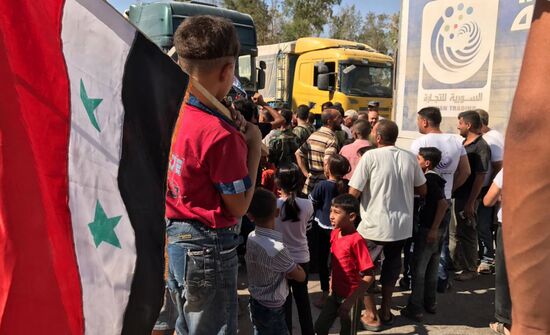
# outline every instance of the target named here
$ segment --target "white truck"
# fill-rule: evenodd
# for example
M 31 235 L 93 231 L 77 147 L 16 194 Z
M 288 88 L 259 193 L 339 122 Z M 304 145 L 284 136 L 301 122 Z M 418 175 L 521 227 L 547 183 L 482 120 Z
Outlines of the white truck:
M 400 128 L 400 144 L 408 149 L 410 141 L 419 136 L 416 123 L 417 110 L 427 106 L 438 106 L 443 114 L 442 131 L 456 133 L 457 114 L 462 111 L 478 108 L 486 109 L 490 115 L 490 127 L 505 131 L 509 116 L 522 62 L 524 49 L 533 13 L 535 0 L 435 0 L 402 0 L 400 38 L 397 69 L 397 89 L 394 113 L 394 117 Z

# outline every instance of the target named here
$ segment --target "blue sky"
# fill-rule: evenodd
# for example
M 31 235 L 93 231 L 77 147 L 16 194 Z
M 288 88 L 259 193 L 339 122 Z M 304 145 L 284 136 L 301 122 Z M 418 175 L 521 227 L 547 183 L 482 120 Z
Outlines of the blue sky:
M 390 14 L 399 11 L 401 3 L 401 0 L 342 0 L 342 5 L 348 5 L 355 4 L 358 9 L 360 10 L 363 15 L 370 11 L 373 11 L 379 13 L 388 13 Z M 136 0 L 107 0 L 116 8 L 121 12 L 128 8 L 130 4 L 133 4 L 137 2 Z M 153 1 L 141 1 L 144 2 L 155 2 Z

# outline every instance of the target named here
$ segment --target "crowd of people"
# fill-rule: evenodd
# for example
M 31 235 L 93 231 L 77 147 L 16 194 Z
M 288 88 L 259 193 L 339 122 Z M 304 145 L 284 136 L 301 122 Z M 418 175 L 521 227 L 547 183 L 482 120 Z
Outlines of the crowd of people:
M 511 328 L 511 306 L 502 251 L 501 235 L 496 212 L 502 186 L 502 155 L 504 143 L 502 135 L 489 127 L 489 114 L 483 110 L 465 111 L 457 116 L 457 130 L 464 140 L 440 130 L 441 114 L 437 107 L 429 107 L 418 110 L 418 129 L 422 135 L 406 150 L 396 146 L 399 130 L 395 122 L 379 117 L 379 103 L 371 100 L 366 111 L 344 110 L 339 103 L 323 103 L 319 117 L 310 112 L 310 106 L 297 106 L 294 110 L 273 108 L 258 94 L 232 101 L 232 120 L 219 113 L 203 94 L 190 86 L 173 141 L 168 181 L 167 212 L 168 294 L 157 330 L 167 328 L 168 302 L 173 299 L 177 316 L 175 327 L 177 334 L 237 334 L 237 272 L 240 253 L 246 268 L 250 295 L 249 310 L 255 334 L 292 334 L 292 303 L 296 302 L 301 334 L 327 334 L 336 318 L 340 318 L 341 334 L 350 334 L 360 329 L 376 332 L 393 325 L 392 296 L 396 286 L 412 291 L 407 305 L 400 314 L 421 323 L 424 313 L 437 313 L 437 292 L 446 292 L 452 285 L 452 280 L 474 280 L 480 274 L 496 274 L 495 322 L 489 327 L 505 335 Z M 224 20 L 211 17 L 193 17 L 184 21 L 174 35 L 179 64 L 221 102 L 231 88 L 239 43 L 233 26 Z M 310 303 L 307 283 L 310 273 L 318 273 L 322 292 L 320 299 Z M 321 311 L 316 321 L 312 319 L 311 305 Z M 381 293 L 381 302 L 378 309 L 375 297 Z

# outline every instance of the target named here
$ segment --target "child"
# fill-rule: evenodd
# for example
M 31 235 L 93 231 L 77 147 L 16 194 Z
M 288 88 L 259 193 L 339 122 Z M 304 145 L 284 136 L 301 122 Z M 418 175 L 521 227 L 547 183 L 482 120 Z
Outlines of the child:
M 418 218 L 416 225 L 417 231 L 414 237 L 414 244 L 411 267 L 412 279 L 412 292 L 407 306 L 401 311 L 401 315 L 417 321 L 422 321 L 423 315 L 423 310 L 434 315 L 436 311 L 436 296 L 438 273 L 438 268 L 445 227 L 440 225 L 448 207 L 444 191 L 445 181 L 434 169 L 439 163 L 441 159 L 441 151 L 434 147 L 424 147 L 419 149 L 417 159 L 420 166 L 425 173 L 427 188 L 427 193 L 419 207 Z
M 221 18 L 209 16 L 187 17 L 174 33 L 174 42 L 178 57 L 178 64 L 206 90 L 202 92 L 196 84 L 189 86 L 185 102 L 182 106 L 173 137 L 167 183 L 166 207 L 169 265 L 169 286 L 177 298 L 178 314 L 176 329 L 178 334 L 201 334 L 236 333 L 238 317 L 237 272 L 237 254 L 235 250 L 239 242 L 237 219 L 245 214 L 253 195 L 261 149 L 261 134 L 257 127 L 249 123 L 243 124 L 240 114 L 233 114 L 232 120 L 217 110 L 215 100 L 221 101 L 232 87 L 236 60 L 239 55 L 239 44 L 236 31 L 231 22 Z M 205 278 L 203 273 L 217 273 L 218 278 L 223 278 L 224 285 L 216 285 L 210 277 Z M 203 264 L 202 259 L 208 257 L 210 261 Z M 244 125 L 246 130 L 243 134 L 239 131 Z M 185 278 L 203 278 L 199 280 L 186 280 Z
M 249 307 L 255 335 L 274 334 L 272 335 L 289 334 L 285 320 L 285 312 L 284 305 L 289 293 L 287 278 L 302 283 L 306 277 L 304 270 L 292 260 L 288 251 L 284 245 L 282 234 L 274 230 L 275 219 L 279 214 L 278 204 L 274 194 L 264 189 L 258 189 L 254 195 L 247 215 L 256 224 L 256 228 L 248 237 L 245 257 L 250 295 Z
M 277 202 L 280 213 L 275 222 L 275 229 L 282 233 L 284 245 L 288 250 L 292 259 L 303 268 L 306 274 L 306 280 L 303 282 L 298 282 L 293 280 L 289 280 L 289 285 L 292 292 L 288 297 L 285 304 L 287 325 L 290 333 L 292 329 L 292 294 L 296 302 L 301 329 L 301 334 L 306 335 L 313 335 L 314 333 L 307 283 L 307 275 L 309 271 L 309 266 L 310 256 L 306 234 L 310 220 L 314 212 L 312 203 L 310 199 L 297 198 L 297 194 L 302 189 L 304 177 L 299 168 L 295 163 L 290 164 L 281 166 L 277 171 L 275 180 L 281 195 Z
M 322 335 L 327 334 L 335 319 L 339 316 L 341 325 L 340 334 L 348 335 L 357 331 L 356 322 L 360 319 L 361 301 L 366 291 L 374 280 L 374 265 L 370 257 L 367 246 L 363 238 L 356 230 L 356 225 L 355 221 L 359 219 L 359 201 L 350 194 L 342 194 L 333 199 L 330 211 L 330 222 L 334 228 L 331 234 L 332 272 L 332 293 L 328 298 L 315 324 L 315 330 L 317 334 Z
M 322 292 L 321 298 L 313 304 L 317 307 L 322 308 L 328 296 L 329 288 L 329 276 L 330 274 L 328 262 L 330 253 L 330 238 L 332 227 L 330 220 L 330 215 L 331 201 L 340 194 L 347 193 L 347 181 L 342 178 L 351 170 L 349 162 L 345 157 L 339 154 L 331 154 L 328 158 L 324 165 L 324 171 L 327 179 L 316 184 L 310 196 L 315 210 L 315 221 L 318 223 L 313 228 L 316 233 L 317 253 L 318 269 Z

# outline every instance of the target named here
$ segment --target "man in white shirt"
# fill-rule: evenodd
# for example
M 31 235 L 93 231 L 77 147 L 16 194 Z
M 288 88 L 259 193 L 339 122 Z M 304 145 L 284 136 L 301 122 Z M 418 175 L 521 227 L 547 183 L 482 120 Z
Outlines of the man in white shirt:
M 442 158 L 435 170 L 445 179 L 445 197 L 451 205 L 452 192 L 466 181 L 471 172 L 467 155 L 461 140 L 456 135 L 452 134 L 442 133 L 440 129 L 440 125 L 442 118 L 439 108 L 435 107 L 427 107 L 422 109 L 418 112 L 417 123 L 419 132 L 424 135 L 414 141 L 411 146 L 412 153 L 417 155 L 420 147 L 437 147 L 442 153 Z M 447 228 L 444 241 L 440 260 L 439 279 L 438 290 L 443 293 L 448 285 L 448 281 L 447 264 L 450 259 L 449 247 L 449 232 Z M 451 214 L 452 206 L 449 206 L 443 221 L 441 224 L 448 228 L 451 218 Z
M 413 205 L 415 193 L 424 196 L 426 192 L 426 179 L 414 155 L 405 150 L 395 147 L 395 142 L 398 135 L 398 127 L 394 122 L 387 120 L 379 120 L 374 129 L 377 148 L 366 152 L 362 157 L 349 183 L 350 193 L 357 198 L 361 197 L 361 205 L 360 209 L 361 221 L 357 230 L 365 238 L 372 259 L 376 261 L 383 250 L 384 260 L 381 271 L 382 299 L 380 314 L 376 312 L 376 305 L 372 294 L 365 296 L 365 315 L 361 318 L 366 329 L 371 330 L 379 329 L 381 323 L 390 324 L 393 317 L 391 313 L 391 300 L 395 284 L 399 276 L 401 268 L 401 252 L 406 239 L 412 237 L 413 221 Z
M 495 207 L 485 207 L 481 201 L 477 210 L 479 253 L 481 261 L 477 271 L 482 274 L 491 274 L 494 269 L 494 263 L 495 251 L 493 242 L 495 215 Z M 489 121 L 489 115 L 487 111 L 480 109 L 475 110 L 480 116 L 482 124 L 481 130 L 483 139 L 487 142 L 491 150 L 491 162 L 489 165 L 489 169 L 486 175 L 481 193 L 482 198 L 486 194 L 494 178 L 502 167 L 503 154 L 504 148 L 504 136 L 498 131 L 488 127 Z

